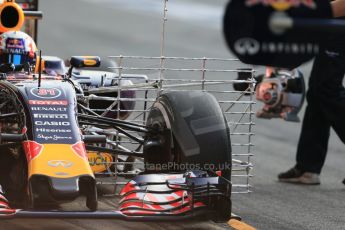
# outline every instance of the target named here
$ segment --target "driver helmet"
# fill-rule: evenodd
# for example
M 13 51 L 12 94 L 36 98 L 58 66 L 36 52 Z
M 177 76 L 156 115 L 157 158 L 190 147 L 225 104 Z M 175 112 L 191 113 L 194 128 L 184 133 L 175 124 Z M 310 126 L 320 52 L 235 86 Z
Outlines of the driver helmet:
M 0 58 L 1 64 L 7 63 L 17 65 L 28 63 L 31 65 L 35 63 L 37 47 L 34 41 L 30 36 L 23 32 L 19 31 L 10 31 L 0 34 Z

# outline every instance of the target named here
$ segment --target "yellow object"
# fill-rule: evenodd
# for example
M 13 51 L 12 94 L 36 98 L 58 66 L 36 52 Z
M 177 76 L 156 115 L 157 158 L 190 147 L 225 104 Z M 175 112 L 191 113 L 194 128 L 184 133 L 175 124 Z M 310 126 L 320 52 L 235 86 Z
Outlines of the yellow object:
M 83 60 L 85 66 L 93 66 L 97 64 L 97 61 L 95 60 L 90 59 L 87 59 Z
M 35 73 L 38 74 L 40 69 L 39 62 L 40 62 L 40 58 L 38 55 L 36 58 L 35 71 Z M 41 65 L 41 71 L 43 72 L 45 68 L 45 62 L 42 58 Z
M 0 6 L 0 19 L 1 17 L 0 24 L 0 33 L 6 32 L 11 30 L 12 31 L 19 31 L 21 28 L 24 22 L 24 17 L 25 19 L 24 13 L 21 7 L 13 0 L 5 0 Z M 12 20 L 16 19 L 15 20 L 15 21 Z
M 82 175 L 89 175 L 94 177 L 93 173 L 89 164 L 87 157 L 82 157 L 72 150 L 72 145 L 66 144 L 43 144 L 40 152 L 31 159 L 28 164 L 28 173 L 29 178 L 35 174 L 43 175 L 51 177 L 60 178 L 67 178 L 74 177 Z
M 94 173 L 98 173 L 103 172 L 107 170 L 107 167 L 109 167 L 113 161 L 113 157 L 110 154 L 106 153 L 88 152 L 87 154 L 91 168 Z
M 272 7 L 275 9 L 279 11 L 285 11 L 289 9 L 290 7 L 291 9 L 291 4 L 289 2 L 283 1 L 279 1 L 272 3 Z
M 228 225 L 234 229 L 237 230 L 255 230 L 257 229 L 245 223 L 235 219 L 232 219 L 228 221 Z

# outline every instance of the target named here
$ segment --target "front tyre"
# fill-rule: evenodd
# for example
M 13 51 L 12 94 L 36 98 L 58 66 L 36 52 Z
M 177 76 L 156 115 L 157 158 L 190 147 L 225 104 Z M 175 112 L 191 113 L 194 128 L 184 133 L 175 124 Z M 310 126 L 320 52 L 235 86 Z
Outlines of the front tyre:
M 146 170 L 166 171 L 185 171 L 198 169 L 215 172 L 222 171 L 222 176 L 230 180 L 231 174 L 231 148 L 229 128 L 227 122 L 217 101 L 214 96 L 206 92 L 197 92 L 177 91 L 163 93 L 153 105 L 149 113 L 147 121 L 147 125 L 161 131 L 156 134 L 150 134 L 145 137 L 144 151 Z M 155 167 L 160 164 L 168 167 L 160 168 Z M 154 168 L 149 167 L 154 165 Z

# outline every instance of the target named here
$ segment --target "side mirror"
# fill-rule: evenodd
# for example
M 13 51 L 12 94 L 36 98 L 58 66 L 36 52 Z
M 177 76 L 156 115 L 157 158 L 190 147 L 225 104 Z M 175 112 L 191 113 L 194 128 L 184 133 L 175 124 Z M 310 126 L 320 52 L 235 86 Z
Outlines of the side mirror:
M 76 68 L 93 67 L 99 67 L 101 63 L 100 57 L 96 56 L 72 56 L 70 60 L 70 63 L 71 67 Z
M 70 62 L 70 67 L 68 73 L 68 74 L 71 78 L 73 68 L 77 68 L 92 67 L 100 67 L 101 62 L 100 57 L 96 56 L 72 56 L 69 62 Z

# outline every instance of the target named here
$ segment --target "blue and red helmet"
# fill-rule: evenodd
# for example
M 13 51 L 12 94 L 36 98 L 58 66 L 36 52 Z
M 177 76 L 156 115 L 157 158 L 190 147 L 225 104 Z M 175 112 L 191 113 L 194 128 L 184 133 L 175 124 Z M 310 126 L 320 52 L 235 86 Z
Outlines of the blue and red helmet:
M 1 34 L 0 37 L 0 59 L 1 63 L 10 63 L 16 65 L 24 64 L 26 63 L 33 64 L 35 63 L 37 47 L 34 41 L 30 36 L 23 32 L 19 31 L 9 31 Z

